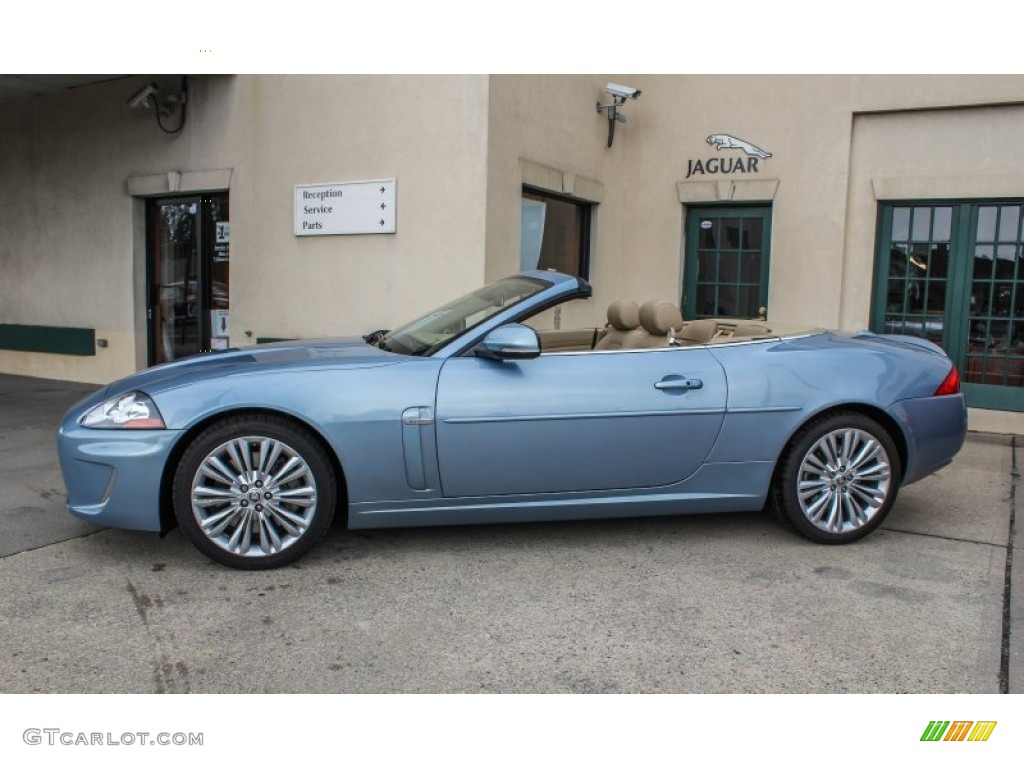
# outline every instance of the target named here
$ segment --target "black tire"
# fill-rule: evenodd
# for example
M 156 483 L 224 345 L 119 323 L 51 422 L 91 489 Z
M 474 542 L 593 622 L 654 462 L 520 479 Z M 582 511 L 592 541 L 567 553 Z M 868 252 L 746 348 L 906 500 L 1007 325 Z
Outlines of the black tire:
M 271 569 L 295 562 L 313 547 L 328 529 L 335 510 L 337 485 L 329 455 L 308 430 L 280 416 L 251 414 L 228 417 L 207 427 L 192 440 L 179 460 L 173 480 L 172 497 L 175 516 L 184 533 L 201 552 L 222 565 L 245 570 Z
M 889 432 L 872 418 L 855 411 L 836 411 L 812 420 L 796 433 L 781 457 L 769 496 L 769 512 L 775 520 L 815 542 L 826 544 L 845 544 L 861 539 L 879 526 L 888 515 L 896 499 L 902 474 L 899 452 Z

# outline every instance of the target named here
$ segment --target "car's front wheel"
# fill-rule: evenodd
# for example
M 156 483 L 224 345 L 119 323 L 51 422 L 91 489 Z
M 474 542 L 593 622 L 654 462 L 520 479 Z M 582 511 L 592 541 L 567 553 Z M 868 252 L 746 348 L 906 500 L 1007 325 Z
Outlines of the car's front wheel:
M 196 547 L 213 560 L 231 567 L 251 570 L 273 568 L 293 562 L 306 553 L 325 533 L 333 516 L 336 498 L 336 484 L 330 460 L 321 444 L 306 430 L 288 420 L 270 415 L 241 415 L 220 420 L 197 435 L 182 454 L 173 481 L 173 507 L 180 526 Z
M 855 411 L 842 411 L 828 414 L 809 423 L 796 434 L 781 460 L 769 498 L 769 509 L 777 520 L 794 528 L 805 537 L 819 543 L 834 544 L 848 543 L 864 537 L 882 523 L 895 501 L 901 477 L 899 453 L 891 436 L 876 420 Z

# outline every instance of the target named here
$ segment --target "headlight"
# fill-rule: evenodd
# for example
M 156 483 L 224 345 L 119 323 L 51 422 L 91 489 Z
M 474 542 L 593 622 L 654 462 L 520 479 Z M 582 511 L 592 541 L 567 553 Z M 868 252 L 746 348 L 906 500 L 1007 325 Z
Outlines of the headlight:
M 157 408 L 148 396 L 140 392 L 130 392 L 110 399 L 91 409 L 83 416 L 80 422 L 82 426 L 90 428 L 113 429 L 164 429 L 165 425 Z

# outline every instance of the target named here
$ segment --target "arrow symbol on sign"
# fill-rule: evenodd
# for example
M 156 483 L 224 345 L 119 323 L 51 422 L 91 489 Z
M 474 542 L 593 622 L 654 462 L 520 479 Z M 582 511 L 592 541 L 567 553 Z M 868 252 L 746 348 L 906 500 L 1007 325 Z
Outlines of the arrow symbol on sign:
M 382 227 L 385 225 L 385 220 L 383 219 L 381 219 L 380 222 L 379 222 Z
M 386 209 L 386 203 L 382 203 L 380 207 L 381 207 L 382 210 Z
M 382 186 L 380 189 L 380 191 L 383 195 L 384 192 L 385 194 L 386 188 Z

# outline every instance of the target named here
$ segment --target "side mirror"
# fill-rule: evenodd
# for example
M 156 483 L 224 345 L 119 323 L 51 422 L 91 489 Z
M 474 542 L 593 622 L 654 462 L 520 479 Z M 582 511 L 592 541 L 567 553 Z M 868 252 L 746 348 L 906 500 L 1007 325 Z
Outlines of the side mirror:
M 540 354 L 540 340 L 535 330 L 525 325 L 512 323 L 494 329 L 487 334 L 474 353 L 478 356 L 499 360 L 521 360 L 537 358 Z

